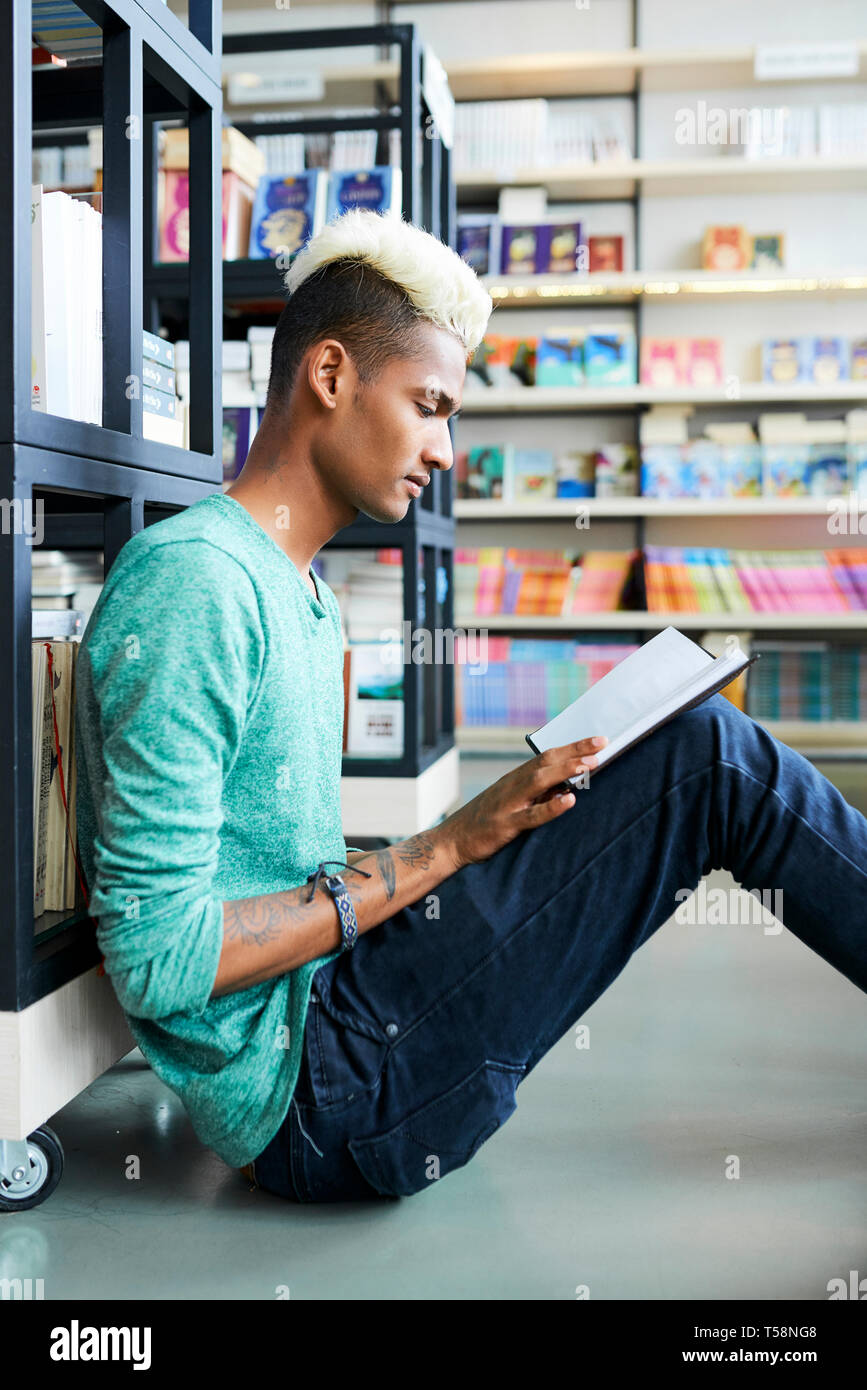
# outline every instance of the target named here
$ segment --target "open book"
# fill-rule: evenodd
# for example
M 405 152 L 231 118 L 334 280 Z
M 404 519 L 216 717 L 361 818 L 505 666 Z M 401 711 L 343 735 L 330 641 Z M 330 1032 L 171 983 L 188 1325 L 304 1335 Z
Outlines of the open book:
M 758 658 L 758 654 L 748 657 L 732 637 L 724 654 L 716 658 L 671 625 L 626 657 L 551 721 L 524 738 L 535 753 L 601 734 L 610 741 L 596 752 L 597 771 L 679 713 L 697 705 L 727 685 Z M 580 777 L 567 779 L 573 786 Z

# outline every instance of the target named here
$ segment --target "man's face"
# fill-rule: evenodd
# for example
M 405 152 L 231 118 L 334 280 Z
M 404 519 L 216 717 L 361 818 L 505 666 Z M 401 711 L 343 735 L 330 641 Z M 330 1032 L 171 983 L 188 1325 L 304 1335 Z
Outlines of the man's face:
M 448 421 L 460 405 L 466 371 L 466 357 L 460 342 L 451 334 L 429 323 L 420 323 L 414 341 L 414 356 L 391 359 L 374 379 L 366 384 L 359 382 L 351 367 L 352 389 L 343 393 L 341 402 L 317 442 L 316 454 L 319 470 L 352 507 L 380 522 L 389 523 L 403 519 L 414 496 L 420 496 L 435 467 L 447 470 L 454 464 Z

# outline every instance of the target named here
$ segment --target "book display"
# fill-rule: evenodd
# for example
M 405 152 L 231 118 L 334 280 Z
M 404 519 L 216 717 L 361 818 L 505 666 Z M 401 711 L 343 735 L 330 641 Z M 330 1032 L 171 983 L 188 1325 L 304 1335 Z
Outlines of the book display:
M 749 641 L 818 640 L 834 627 L 828 663 L 861 659 L 867 461 L 867 350 L 859 309 L 867 284 L 863 256 L 847 247 L 832 224 L 805 235 L 801 213 L 812 192 L 826 201 L 867 163 L 866 107 L 817 73 L 814 98 L 780 106 L 779 84 L 763 86 L 763 58 L 752 71 L 716 63 L 712 43 L 689 54 L 632 50 L 606 68 L 601 54 L 571 72 L 528 58 L 510 76 L 510 100 L 458 100 L 456 131 L 459 252 L 484 280 L 497 306 L 468 372 L 455 458 L 457 619 L 487 629 L 515 684 L 523 674 L 538 691 L 538 663 L 557 660 L 561 643 L 650 642 L 670 614 L 700 642 L 735 627 Z M 482 718 L 482 685 L 460 667 L 461 748 L 476 748 L 514 750 L 508 700 Z M 752 106 L 729 112 L 724 89 L 733 73 L 756 88 Z M 792 729 L 796 747 L 814 747 L 809 713 L 766 716 Z M 867 755 L 862 705 L 850 698 L 831 724 L 849 723 Z M 704 79 L 718 88 L 712 101 L 691 102 L 687 94 Z M 750 681 L 768 680 L 759 662 L 738 677 L 746 705 Z M 828 701 L 803 705 L 821 723 Z M 756 699 L 750 708 L 769 711 L 775 701 Z

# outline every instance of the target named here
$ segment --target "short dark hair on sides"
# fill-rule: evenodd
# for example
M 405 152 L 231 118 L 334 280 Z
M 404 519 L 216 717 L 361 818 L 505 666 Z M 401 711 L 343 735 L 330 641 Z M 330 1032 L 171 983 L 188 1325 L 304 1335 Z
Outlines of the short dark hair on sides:
M 415 334 L 421 318 L 405 291 L 371 266 L 358 261 L 343 260 L 328 263 L 304 281 L 289 299 L 278 320 L 273 341 L 267 399 L 268 407 L 280 413 L 287 405 L 303 355 L 315 343 L 332 337 L 340 341 L 348 352 L 361 380 L 366 383 L 374 379 L 390 358 L 413 355 Z

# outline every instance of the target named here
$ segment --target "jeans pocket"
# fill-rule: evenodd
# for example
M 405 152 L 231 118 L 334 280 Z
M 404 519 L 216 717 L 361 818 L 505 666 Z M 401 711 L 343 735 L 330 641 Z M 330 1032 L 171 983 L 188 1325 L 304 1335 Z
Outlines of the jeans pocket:
M 487 1060 L 445 1093 L 414 1112 L 389 1131 L 366 1138 L 349 1140 L 350 1152 L 368 1183 L 385 1196 L 407 1196 L 418 1192 L 435 1180 L 465 1165 L 516 1109 L 516 1088 L 526 1071 L 526 1066 Z

